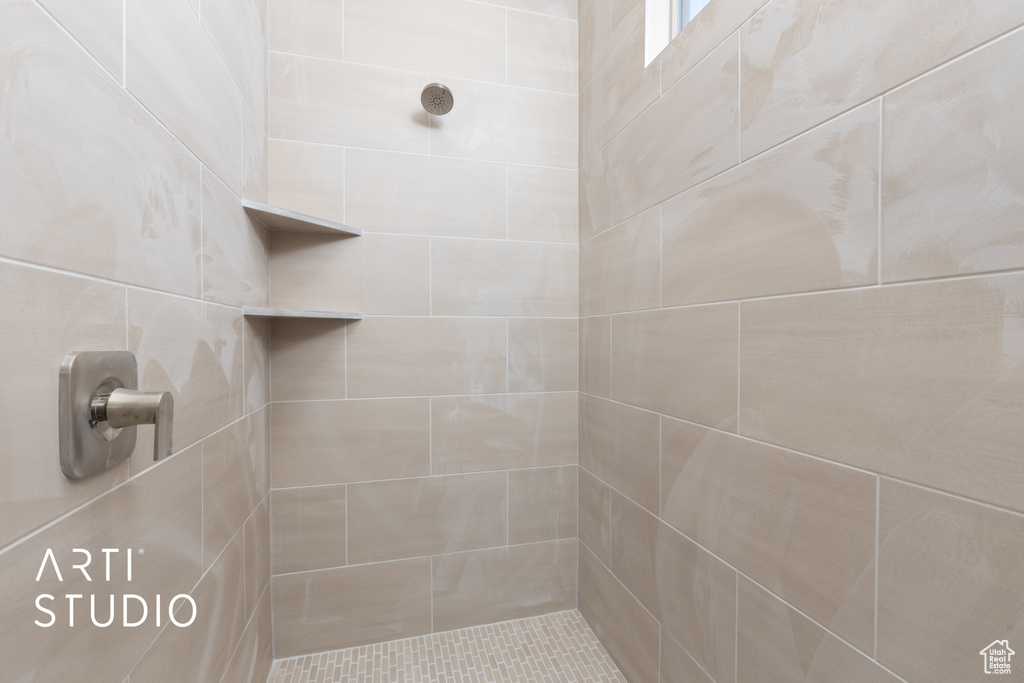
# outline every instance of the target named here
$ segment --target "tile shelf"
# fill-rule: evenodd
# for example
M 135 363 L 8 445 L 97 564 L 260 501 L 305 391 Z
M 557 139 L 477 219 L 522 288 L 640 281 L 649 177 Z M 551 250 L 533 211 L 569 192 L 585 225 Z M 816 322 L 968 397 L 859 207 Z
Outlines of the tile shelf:
M 341 236 L 358 236 L 362 234 L 362 230 L 332 221 L 311 216 L 261 203 L 243 199 L 242 205 L 246 212 L 265 226 L 271 231 L 298 232 L 326 234 Z
M 262 307 L 244 306 L 242 315 L 246 317 L 314 319 L 337 320 L 358 320 L 363 319 L 363 312 L 344 312 Z

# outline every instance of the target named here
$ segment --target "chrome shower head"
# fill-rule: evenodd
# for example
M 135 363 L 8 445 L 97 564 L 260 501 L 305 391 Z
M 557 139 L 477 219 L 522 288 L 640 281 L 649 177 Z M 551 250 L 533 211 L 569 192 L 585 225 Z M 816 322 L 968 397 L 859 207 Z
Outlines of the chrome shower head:
M 431 83 L 424 88 L 421 95 L 421 104 L 428 113 L 436 115 L 444 115 L 451 111 L 455 102 L 451 90 L 445 85 L 438 83 Z

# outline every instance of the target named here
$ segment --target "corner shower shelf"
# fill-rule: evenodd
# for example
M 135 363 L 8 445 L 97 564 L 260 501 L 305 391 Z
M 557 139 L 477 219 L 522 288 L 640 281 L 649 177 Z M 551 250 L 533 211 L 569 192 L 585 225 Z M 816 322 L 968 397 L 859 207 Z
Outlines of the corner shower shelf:
M 357 312 L 343 312 L 277 308 L 258 307 L 244 306 L 243 311 L 243 316 L 248 317 L 275 318 L 320 319 L 335 320 L 363 320 L 363 313 Z
M 242 199 L 242 205 L 246 212 L 272 231 L 297 232 L 328 234 L 340 236 L 358 236 L 362 234 L 362 230 L 339 223 L 253 201 Z

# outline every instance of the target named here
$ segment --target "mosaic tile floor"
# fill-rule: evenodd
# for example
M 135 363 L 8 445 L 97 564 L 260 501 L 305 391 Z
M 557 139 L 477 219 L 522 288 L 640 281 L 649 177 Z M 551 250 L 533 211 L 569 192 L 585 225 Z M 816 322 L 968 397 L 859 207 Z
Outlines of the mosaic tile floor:
M 280 660 L 273 663 L 268 683 L 604 683 L 627 683 L 579 612 L 574 610 L 537 617 Z

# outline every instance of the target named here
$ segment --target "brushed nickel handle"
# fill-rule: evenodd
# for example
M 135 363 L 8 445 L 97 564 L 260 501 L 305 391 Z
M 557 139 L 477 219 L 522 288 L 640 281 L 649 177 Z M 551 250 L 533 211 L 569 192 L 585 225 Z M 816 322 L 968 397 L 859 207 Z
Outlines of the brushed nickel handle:
M 112 428 L 117 429 L 144 424 L 155 424 L 154 461 L 167 457 L 171 452 L 173 424 L 173 396 L 168 392 L 142 392 L 118 387 L 107 393 L 98 393 L 94 395 L 91 404 L 91 421 L 95 424 L 106 422 Z

